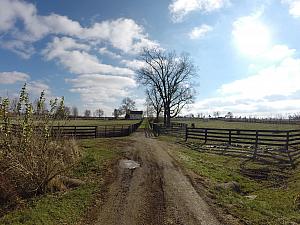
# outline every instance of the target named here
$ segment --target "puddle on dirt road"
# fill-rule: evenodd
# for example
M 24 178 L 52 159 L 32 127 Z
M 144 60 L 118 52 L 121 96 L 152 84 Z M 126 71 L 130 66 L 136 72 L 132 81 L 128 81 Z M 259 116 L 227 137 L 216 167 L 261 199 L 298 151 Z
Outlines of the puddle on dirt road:
M 131 160 L 125 159 L 123 159 L 119 161 L 119 167 L 124 169 L 128 169 L 132 170 L 137 168 L 141 166 L 140 165 L 138 162 Z

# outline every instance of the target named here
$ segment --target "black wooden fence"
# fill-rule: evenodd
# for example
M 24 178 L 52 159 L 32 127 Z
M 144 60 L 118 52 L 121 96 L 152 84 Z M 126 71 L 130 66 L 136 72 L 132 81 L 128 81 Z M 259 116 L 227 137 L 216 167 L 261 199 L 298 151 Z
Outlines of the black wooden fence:
M 118 137 L 127 136 L 136 131 L 137 129 L 140 125 L 142 121 L 139 122 L 134 124 L 124 125 L 111 125 L 89 126 L 53 126 L 52 129 L 53 134 L 59 134 L 60 136 L 67 137 L 73 137 L 79 139 L 89 138 Z
M 197 128 L 189 127 L 185 124 L 173 124 L 170 128 L 166 128 L 161 124 L 152 124 L 152 129 L 156 135 L 165 134 L 180 137 L 183 139 L 188 146 L 198 150 L 206 150 L 234 156 L 250 157 L 256 159 L 262 159 L 267 160 L 267 158 L 271 158 L 282 165 L 285 164 L 294 166 L 300 163 L 300 130 L 257 130 L 235 129 L 211 128 Z
M 172 123 L 170 127 L 166 127 L 162 124 L 152 123 L 150 123 L 150 127 L 153 131 L 154 135 L 157 136 L 164 134 L 168 135 L 173 136 L 181 137 L 185 135 L 186 130 L 187 126 L 187 124 L 181 123 Z
M 118 137 L 127 136 L 134 132 L 135 132 L 142 122 L 142 121 L 139 122 L 134 124 L 120 125 L 111 125 L 89 126 L 51 126 L 49 129 L 51 133 L 51 136 L 56 137 L 63 137 L 68 138 L 70 137 L 78 139 L 97 138 L 114 137 Z M 18 132 L 19 130 L 18 126 L 14 125 L 13 124 L 11 129 L 15 132 Z M 36 125 L 35 132 L 39 132 L 40 127 Z

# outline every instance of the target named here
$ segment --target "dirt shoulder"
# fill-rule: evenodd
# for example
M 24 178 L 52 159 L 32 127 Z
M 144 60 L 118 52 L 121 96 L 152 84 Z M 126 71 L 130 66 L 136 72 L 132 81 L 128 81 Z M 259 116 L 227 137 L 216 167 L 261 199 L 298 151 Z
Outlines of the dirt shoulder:
M 137 224 L 152 225 L 157 224 L 167 225 L 171 224 L 194 225 L 216 225 L 221 224 L 214 215 L 207 203 L 201 198 L 193 186 L 177 164 L 168 153 L 168 150 L 174 146 L 165 142 L 161 142 L 154 138 L 146 138 L 143 132 L 137 132 L 131 137 L 134 144 L 126 148 L 126 157 L 139 163 L 140 167 L 133 169 L 129 169 L 123 168 L 117 165 L 115 169 L 117 172 L 114 182 L 110 184 L 105 193 L 105 199 L 101 204 L 97 205 L 93 213 L 97 213 L 97 220 L 91 224 L 99 225 L 133 225 Z

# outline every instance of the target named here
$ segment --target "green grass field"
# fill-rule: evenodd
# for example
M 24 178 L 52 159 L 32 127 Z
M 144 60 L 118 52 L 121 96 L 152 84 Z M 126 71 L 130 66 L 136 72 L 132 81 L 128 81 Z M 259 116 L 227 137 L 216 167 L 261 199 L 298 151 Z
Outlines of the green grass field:
M 109 139 L 101 139 L 96 139 L 82 140 L 78 142 L 82 150 L 82 157 L 80 161 L 71 172 L 70 176 L 78 178 L 86 182 L 86 184 L 77 188 L 68 190 L 69 191 L 44 195 L 26 201 L 24 208 L 9 213 L 0 219 L 0 225 L 20 225 L 45 224 L 49 225 L 66 224 L 77 224 L 84 215 L 90 205 L 93 204 L 94 195 L 98 193 L 103 186 L 104 180 L 104 172 L 109 163 L 119 158 L 122 154 L 121 148 L 128 145 L 128 142 L 126 138 L 115 138 L 113 142 Z
M 76 126 L 74 125 L 81 126 L 96 126 L 113 125 L 128 125 L 132 124 L 137 123 L 140 121 L 138 120 L 104 120 L 101 119 L 97 120 L 72 120 L 60 121 L 56 121 L 55 124 L 59 125 L 63 125 Z
M 193 123 L 194 123 L 196 128 L 220 128 L 247 129 L 263 129 L 278 130 L 299 129 L 300 129 L 300 125 L 298 124 L 276 124 L 260 123 L 240 122 L 233 122 L 217 120 L 206 120 L 206 121 L 198 119 L 174 119 L 173 122 L 186 123 L 187 123 L 189 127 Z
M 300 165 L 295 169 L 287 169 L 283 170 L 267 165 L 251 162 L 245 163 L 245 159 L 202 152 L 200 152 L 181 146 L 177 149 L 170 149 L 171 153 L 183 167 L 194 172 L 201 178 L 196 180 L 204 187 L 204 194 L 219 208 L 226 214 L 230 214 L 244 223 L 248 225 L 285 225 L 300 224 Z M 217 190 L 215 185 L 233 181 L 238 182 L 241 188 L 241 192 L 239 193 L 229 190 Z M 260 171 L 269 170 L 267 179 L 263 179 L 250 177 L 241 171 L 241 165 L 250 170 Z M 164 141 L 177 142 L 175 137 L 161 136 L 160 139 Z

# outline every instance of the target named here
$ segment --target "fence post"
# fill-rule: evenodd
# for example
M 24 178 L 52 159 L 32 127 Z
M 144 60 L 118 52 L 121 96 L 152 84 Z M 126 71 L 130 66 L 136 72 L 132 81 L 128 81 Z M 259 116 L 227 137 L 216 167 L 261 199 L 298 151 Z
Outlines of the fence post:
M 231 145 L 231 136 L 232 132 L 233 131 L 229 130 L 229 145 Z
M 97 126 L 94 127 L 95 131 L 95 138 L 97 138 Z
M 123 133 L 123 126 L 122 124 L 121 131 L 121 136 L 125 136 Z
M 205 129 L 205 145 L 207 142 L 207 129 Z
M 259 135 L 258 131 L 256 131 L 255 146 L 253 155 L 253 159 L 256 159 L 257 155 L 258 145 L 258 139 Z
M 116 135 L 115 134 L 115 126 L 113 126 L 113 135 L 112 136 Z
M 185 129 L 185 143 L 187 141 L 188 137 L 188 126 L 186 126 Z
M 74 135 L 76 139 L 77 136 L 77 127 L 75 125 L 74 130 Z
M 106 138 L 107 127 L 105 124 L 104 135 Z
M 286 152 L 288 156 L 292 167 L 295 168 L 295 166 L 292 158 L 289 151 L 289 139 L 290 133 L 291 132 L 287 131 L 286 142 Z

